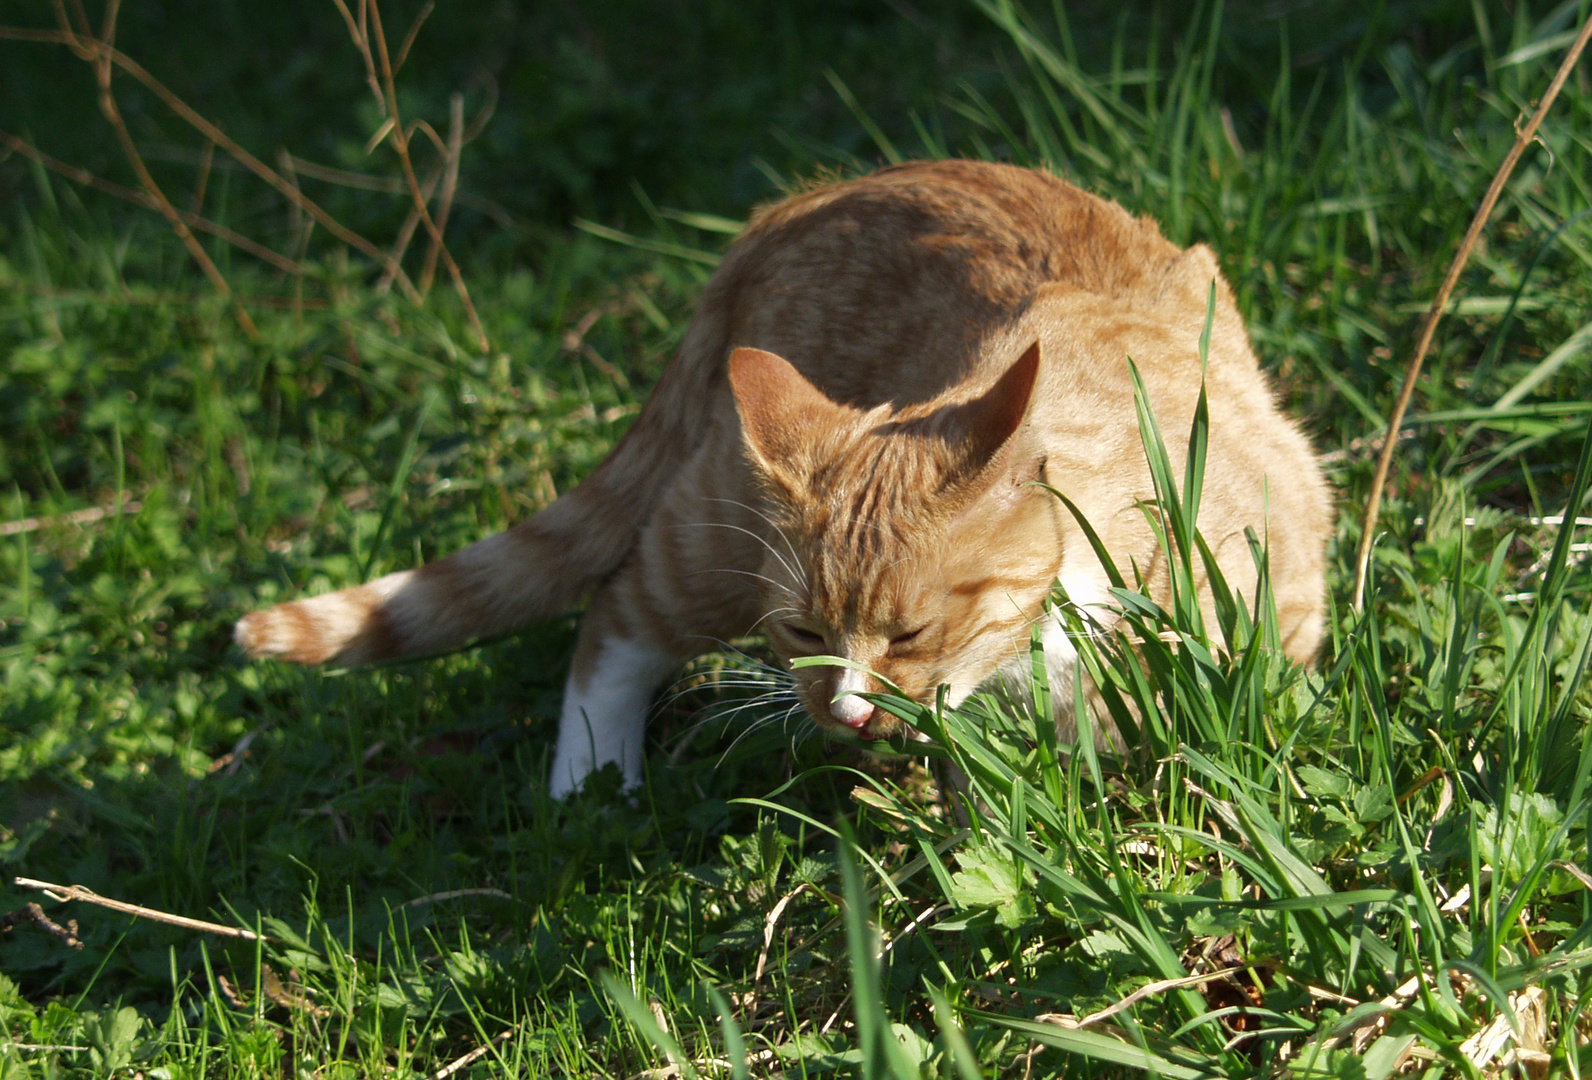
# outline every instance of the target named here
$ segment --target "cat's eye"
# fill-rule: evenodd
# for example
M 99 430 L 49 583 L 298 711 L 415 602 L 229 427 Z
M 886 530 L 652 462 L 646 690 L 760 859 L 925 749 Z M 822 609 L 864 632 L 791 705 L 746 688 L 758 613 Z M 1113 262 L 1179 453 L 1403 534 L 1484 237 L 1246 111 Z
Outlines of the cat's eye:
M 892 648 L 903 647 L 909 645 L 920 636 L 927 627 L 922 625 L 916 629 L 894 636 L 889 643 Z
M 803 647 L 820 648 L 826 647 L 826 641 L 823 635 L 805 627 L 792 624 L 786 624 L 785 629 L 796 642 Z

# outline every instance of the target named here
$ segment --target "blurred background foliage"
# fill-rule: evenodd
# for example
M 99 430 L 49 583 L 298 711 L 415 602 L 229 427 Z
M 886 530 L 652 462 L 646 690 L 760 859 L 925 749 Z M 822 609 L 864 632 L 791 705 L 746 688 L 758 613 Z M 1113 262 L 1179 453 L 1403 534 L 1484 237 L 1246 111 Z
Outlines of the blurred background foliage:
M 457 213 L 459 246 L 475 258 L 534 258 L 535 238 L 580 216 L 630 228 L 645 220 L 635 187 L 658 204 L 733 215 L 779 193 L 771 177 L 806 176 L 817 164 L 878 159 L 877 147 L 825 76 L 832 71 L 897 147 L 915 148 L 921 123 L 948 149 L 966 151 L 967 122 L 943 102 L 975 95 L 1003 107 L 1015 63 L 1009 38 L 974 5 L 956 0 L 628 0 L 604 3 L 489 1 L 438 5 L 426 18 L 399 78 L 403 111 L 443 129 L 451 93 L 464 92 L 468 116 L 491 105 L 491 120 L 465 154 L 461 188 L 479 201 Z M 334 7 L 324 0 L 222 1 L 204 4 L 126 3 L 119 18 L 116 45 L 260 157 L 272 162 L 278 147 L 324 165 L 369 172 L 365 143 L 380 122 L 357 54 Z M 1425 64 L 1475 34 L 1469 5 L 1448 0 L 1239 0 L 1226 5 L 1213 93 L 1230 107 L 1240 139 L 1262 128 L 1280 60 L 1279 39 L 1292 40 L 1288 63 L 1329 98 L 1340 89 L 1346 66 L 1396 47 Z M 0 41 L 0 124 L 59 158 L 125 184 L 133 180 L 98 114 L 92 72 L 60 46 Z M 1126 42 L 1136 63 L 1148 48 L 1168 59 L 1206 4 L 1083 1 L 1061 5 L 1083 58 L 1102 60 Z M 161 178 L 191 185 L 204 142 L 122 76 L 123 110 Z M 407 200 L 316 187 L 306 188 L 356 227 L 403 216 Z M 1373 63 L 1360 90 L 1373 113 L 1397 100 L 1393 74 Z M 13 0 L 4 21 L 19 26 L 53 27 L 52 9 L 40 0 Z M 423 6 L 408 0 L 382 8 L 394 49 Z M 29 197 L 25 171 L 15 158 L 0 167 L 0 197 Z M 264 195 L 236 214 L 285 213 L 280 200 Z M 1469 50 L 1456 58 L 1456 76 L 1482 59 Z M 237 167 L 218 161 L 223 183 Z

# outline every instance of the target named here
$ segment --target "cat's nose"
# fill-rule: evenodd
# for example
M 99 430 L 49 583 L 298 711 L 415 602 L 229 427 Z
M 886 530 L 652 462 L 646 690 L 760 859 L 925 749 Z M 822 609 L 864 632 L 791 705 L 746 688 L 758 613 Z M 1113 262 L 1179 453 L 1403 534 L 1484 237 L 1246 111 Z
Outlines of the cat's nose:
M 830 705 L 831 716 L 838 721 L 851 727 L 860 729 L 866 726 L 873 716 L 875 708 L 871 703 L 860 697 L 852 695 L 839 698 Z
M 844 669 L 836 681 L 833 700 L 830 705 L 831 716 L 836 720 L 852 728 L 861 729 L 867 725 L 874 715 L 875 706 L 857 694 L 871 689 L 870 681 L 864 673 L 851 669 Z

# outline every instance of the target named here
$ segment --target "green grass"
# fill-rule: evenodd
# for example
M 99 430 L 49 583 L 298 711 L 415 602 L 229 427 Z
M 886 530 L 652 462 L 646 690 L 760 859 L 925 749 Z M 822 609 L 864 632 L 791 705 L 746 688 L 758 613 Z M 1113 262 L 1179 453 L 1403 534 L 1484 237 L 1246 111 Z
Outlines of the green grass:
M 209 246 L 260 328 L 251 341 L 155 216 L 100 200 L 13 157 L 0 168 L 0 522 L 38 521 L 0 537 L 0 910 L 19 914 L 0 939 L 0 1076 L 426 1076 L 477 1052 L 457 1075 L 702 1076 L 1336 1075 L 1494 1075 L 1517 1042 L 1532 1069 L 1579 1076 L 1588 1066 L 1592 614 L 1586 530 L 1541 521 L 1587 514 L 1592 384 L 1585 326 L 1592 310 L 1592 92 L 1573 77 L 1492 220 L 1430 358 L 1385 506 L 1367 612 L 1345 609 L 1372 453 L 1424 308 L 1527 103 L 1540 94 L 1587 5 L 1342 6 L 1275 18 L 1240 5 L 1150 19 L 1083 4 L 1069 22 L 985 0 L 982 15 L 914 8 L 927 30 L 827 13 L 807 26 L 702 25 L 681 53 L 683 97 L 657 102 L 656 41 L 626 47 L 626 5 L 574 37 L 608 74 L 547 84 L 578 96 L 540 138 L 532 176 L 564 170 L 557 189 L 517 188 L 511 165 L 534 80 L 504 105 L 510 131 L 465 154 L 465 190 L 511 208 L 513 230 L 461 209 L 455 246 L 493 348 L 481 356 L 459 303 L 441 286 L 421 308 L 374 289 L 376 271 L 314 233 L 299 282 Z M 725 224 L 772 190 L 751 158 L 785 175 L 894 155 L 967 153 L 1045 164 L 1217 251 L 1283 394 L 1318 441 L 1339 494 L 1330 645 L 1308 673 L 1269 651 L 1266 614 L 1226 605 L 1218 628 L 1136 597 L 1124 568 L 1124 633 L 1086 640 L 1083 659 L 1134 745 L 1120 760 L 1088 735 L 1070 747 L 998 701 L 912 714 L 970 779 L 964 826 L 934 795 L 922 761 L 884 761 L 732 712 L 767 685 L 743 657 L 699 664 L 654 722 L 649 781 L 633 801 L 604 783 L 563 805 L 545 797 L 546 765 L 574 618 L 425 664 L 335 674 L 243 663 L 229 645 L 232 619 L 275 598 L 337 587 L 448 552 L 522 517 L 580 479 L 621 433 L 683 331 Z M 314 70 L 325 27 L 296 45 L 291 121 L 308 147 L 363 143 L 346 86 Z M 1145 416 L 1174 569 L 1199 568 L 1196 464 L 1160 460 Z M 465 19 L 421 31 L 414 110 L 445 100 L 434 68 L 469 64 L 497 29 Z M 210 213 L 282 248 L 291 239 L 285 206 L 220 172 Z M 12 877 L 71 883 L 150 909 L 256 930 L 261 941 L 229 939 L 41 894 Z M 113 157 L 111 133 L 37 95 L 18 106 L 40 146 Z M 225 49 L 134 23 L 123 46 L 202 56 L 188 93 L 226 82 Z M 336 206 L 384 238 L 397 203 Z M 264 111 L 243 100 L 227 130 L 269 142 Z M 263 17 L 267 43 L 311 17 L 291 5 Z M 667 149 L 616 150 L 649 124 L 670 136 Z M 1489 1056 L 1472 1042 L 1501 1016 L 1514 1035 Z M 34 900 L 81 948 L 21 914 Z M 193 167 L 164 164 L 163 181 L 190 191 Z M 711 90 L 714 126 L 691 121 Z

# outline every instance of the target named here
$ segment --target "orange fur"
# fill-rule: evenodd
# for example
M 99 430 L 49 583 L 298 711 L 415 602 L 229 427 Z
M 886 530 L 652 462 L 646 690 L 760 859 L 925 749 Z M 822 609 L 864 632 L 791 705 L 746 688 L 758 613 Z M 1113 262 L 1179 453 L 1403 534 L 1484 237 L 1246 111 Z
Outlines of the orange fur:
M 682 345 L 632 430 L 585 482 L 521 525 L 440 561 L 355 588 L 246 615 L 236 637 L 251 655 L 352 663 L 435 652 L 555 614 L 590 595 L 565 704 L 553 789 L 563 795 L 608 760 L 639 780 L 641 716 L 649 693 L 672 665 L 758 627 L 782 659 L 827 652 L 862 664 L 926 701 L 945 683 L 954 703 L 1014 664 L 1058 577 L 1077 602 L 1099 602 L 1106 579 L 1071 517 L 1034 479 L 1058 488 L 1082 508 L 1121 566 L 1137 563 L 1159 587 L 1156 551 L 1140 505 L 1153 495 L 1137 431 L 1126 358 L 1138 365 L 1176 461 L 1201 382 L 1197 345 L 1212 280 L 1218 293 L 1207 375 L 1211 430 L 1200 524 L 1230 583 L 1251 597 L 1256 583 L 1243 529 L 1266 534 L 1287 652 L 1309 662 L 1320 641 L 1329 496 L 1306 438 L 1278 410 L 1210 250 L 1171 246 L 1153 225 L 1042 172 L 954 160 L 901 166 L 803 192 L 757 214 L 710 281 Z M 882 737 L 901 724 L 852 695 L 873 683 L 844 669 L 818 667 L 794 673 L 801 700 L 820 724 Z M 1058 636 L 1053 663 L 1067 669 L 1070 647 Z

